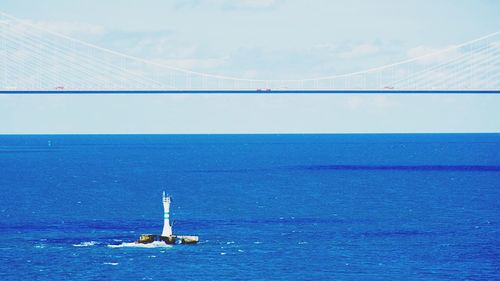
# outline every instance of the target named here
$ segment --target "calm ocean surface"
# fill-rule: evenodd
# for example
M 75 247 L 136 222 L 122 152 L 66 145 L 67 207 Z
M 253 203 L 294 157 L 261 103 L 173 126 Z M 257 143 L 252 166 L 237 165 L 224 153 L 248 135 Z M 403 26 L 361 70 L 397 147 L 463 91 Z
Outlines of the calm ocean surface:
M 0 136 L 0 280 L 384 280 L 500 280 L 500 134 L 424 135 L 297 135 L 139 136 Z M 175 221 L 174 234 L 200 235 L 200 244 L 193 246 L 154 247 L 146 248 L 128 247 L 125 243 L 135 241 L 140 233 L 161 233 L 163 212 L 160 194 L 164 190 L 173 196 L 171 215 Z

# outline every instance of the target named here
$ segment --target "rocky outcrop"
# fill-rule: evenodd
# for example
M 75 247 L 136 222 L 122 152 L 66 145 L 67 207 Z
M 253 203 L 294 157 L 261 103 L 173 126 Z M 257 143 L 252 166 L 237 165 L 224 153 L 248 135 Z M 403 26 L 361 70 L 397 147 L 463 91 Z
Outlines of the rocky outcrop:
M 199 237 L 197 236 L 177 236 L 175 235 L 165 236 L 150 234 L 141 234 L 139 238 L 136 242 L 136 243 L 145 244 L 153 243 L 155 241 L 162 241 L 166 243 L 167 244 L 172 245 L 176 243 L 177 239 L 180 239 L 180 243 L 183 244 L 195 244 L 199 242 Z
M 167 244 L 175 244 L 176 240 L 176 236 L 174 235 L 170 235 L 172 236 L 160 236 L 160 241 L 164 241 Z
M 199 237 L 197 236 L 179 236 L 180 239 L 182 244 L 194 244 L 198 243 L 199 239 Z
M 149 234 L 141 234 L 141 235 L 137 241 L 136 241 L 137 243 L 146 244 L 154 242 L 156 239 L 157 235 Z

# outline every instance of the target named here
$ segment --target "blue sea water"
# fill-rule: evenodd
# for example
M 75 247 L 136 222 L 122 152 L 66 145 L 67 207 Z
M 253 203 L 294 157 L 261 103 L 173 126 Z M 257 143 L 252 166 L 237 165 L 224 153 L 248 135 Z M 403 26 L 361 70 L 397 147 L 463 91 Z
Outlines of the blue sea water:
M 0 136 L 0 280 L 366 280 L 500 280 L 500 134 L 423 134 L 419 135 L 239 135 L 35 136 Z M 171 215 L 175 221 L 174 234 L 200 235 L 201 242 L 195 246 L 181 245 L 140 248 L 129 246 L 142 233 L 161 233 L 163 214 L 161 196 L 163 189 L 173 196 Z

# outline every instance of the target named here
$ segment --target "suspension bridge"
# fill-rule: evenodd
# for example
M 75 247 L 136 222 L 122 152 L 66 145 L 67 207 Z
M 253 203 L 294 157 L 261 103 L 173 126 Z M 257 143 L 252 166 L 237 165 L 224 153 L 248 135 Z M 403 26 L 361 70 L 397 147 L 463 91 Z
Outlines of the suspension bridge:
M 106 49 L 50 30 L 30 21 L 23 20 L 0 11 L 0 93 L 125 93 L 130 92 L 153 93 L 356 93 L 500 93 L 500 31 L 435 52 L 391 64 L 351 73 L 319 77 L 274 80 L 241 78 L 194 71 L 162 64 Z

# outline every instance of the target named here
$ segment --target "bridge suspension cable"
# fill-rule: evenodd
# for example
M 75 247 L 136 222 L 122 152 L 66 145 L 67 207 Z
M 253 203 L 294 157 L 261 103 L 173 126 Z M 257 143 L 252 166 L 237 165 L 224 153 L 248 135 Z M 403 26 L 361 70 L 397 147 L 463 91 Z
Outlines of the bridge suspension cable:
M 106 49 L 50 30 L 34 23 L 0 12 L 0 90 L 156 90 L 201 90 L 254 89 L 357 90 L 369 89 L 380 90 L 462 90 L 466 89 L 483 90 L 500 90 L 500 31 L 457 45 L 399 62 L 365 70 L 346 74 L 300 79 L 249 79 L 198 72 L 162 64 Z

